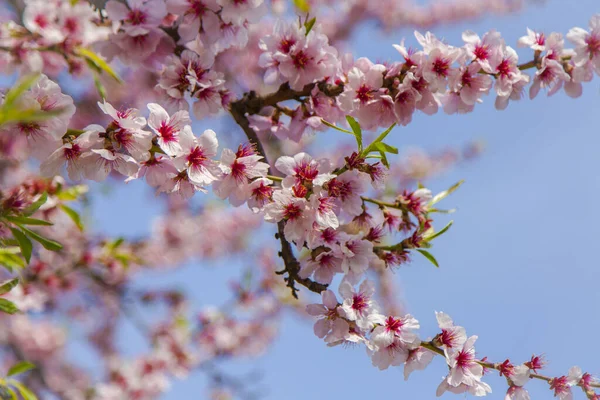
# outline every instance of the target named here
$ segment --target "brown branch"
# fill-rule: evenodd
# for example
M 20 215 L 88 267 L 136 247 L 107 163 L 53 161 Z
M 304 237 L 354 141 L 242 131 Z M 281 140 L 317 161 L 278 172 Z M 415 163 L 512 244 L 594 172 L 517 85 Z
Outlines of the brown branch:
M 268 163 L 268 161 L 265 150 L 256 132 L 251 128 L 247 115 L 257 114 L 263 107 L 276 104 L 281 101 L 296 99 L 300 97 L 309 95 L 311 91 L 317 84 L 306 85 L 302 91 L 295 91 L 289 88 L 289 84 L 283 84 L 277 92 L 263 97 L 258 97 L 254 91 L 245 94 L 243 98 L 230 104 L 230 112 L 235 121 L 242 129 L 251 143 L 255 146 L 257 151 L 264 157 L 264 161 Z M 298 276 L 300 269 L 300 264 L 294 254 L 290 243 L 285 239 L 284 232 L 285 222 L 281 220 L 278 224 L 278 232 L 277 237 L 280 241 L 281 245 L 281 250 L 278 254 L 283 258 L 285 269 L 277 273 L 282 274 L 289 274 L 285 279 L 292 291 L 292 295 L 296 298 L 298 289 L 294 286 L 296 282 L 316 293 L 320 293 L 325 290 L 328 286 L 313 281 L 307 278 L 302 278 Z M 337 86 L 329 88 L 329 85 L 323 84 L 326 90 L 331 90 L 331 94 L 344 89 Z

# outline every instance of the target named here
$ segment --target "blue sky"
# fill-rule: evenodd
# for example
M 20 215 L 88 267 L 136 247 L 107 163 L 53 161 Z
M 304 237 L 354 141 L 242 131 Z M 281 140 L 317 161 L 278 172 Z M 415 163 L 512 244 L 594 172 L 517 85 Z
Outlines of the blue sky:
M 452 229 L 436 242 L 432 250 L 442 267 L 438 269 L 417 256 L 413 263 L 398 270 L 395 275 L 408 310 L 420 321 L 422 337 L 437 333 L 434 310 L 447 312 L 471 334 L 479 335 L 476 346 L 479 355 L 498 362 L 510 357 L 514 363 L 527 360 L 532 354 L 544 353 L 549 361 L 547 374 L 564 375 L 573 364 L 600 376 L 600 366 L 593 342 L 600 327 L 598 316 L 600 271 L 595 251 L 600 231 L 600 210 L 595 201 L 600 195 L 600 170 L 598 117 L 600 88 L 597 79 L 584 86 L 584 95 L 575 101 L 560 93 L 548 99 L 543 92 L 537 99 L 513 103 L 503 112 L 495 111 L 491 96 L 469 116 L 417 115 L 409 126 L 395 129 L 389 142 L 402 149 L 416 145 L 433 151 L 448 146 L 459 147 L 474 139 L 484 139 L 487 148 L 480 158 L 455 169 L 428 183 L 435 193 L 463 178 L 466 182 L 461 189 L 445 201 L 444 206 L 457 208 Z M 430 399 L 446 370 L 442 359 L 437 357 L 427 370 L 415 373 L 404 383 L 401 369 L 395 367 L 382 372 L 372 367 L 364 349 L 328 348 L 312 334 L 312 324 L 289 315 L 282 321 L 280 335 L 271 351 L 262 358 L 224 367 L 233 372 L 261 371 L 260 383 L 265 399 L 388 398 Z M 459 44 L 461 31 L 469 28 L 481 34 L 495 27 L 512 47 L 528 28 L 566 33 L 574 25 L 586 28 L 590 16 L 600 11 L 598 0 L 552 1 L 529 7 L 519 15 L 489 18 L 432 31 L 452 44 Z M 111 194 L 94 200 L 95 229 L 112 234 L 140 235 L 150 229 L 149 221 L 159 210 L 159 203 L 153 205 L 143 184 L 119 185 Z M 195 306 L 223 300 L 222 290 L 228 277 L 238 273 L 224 263 L 212 268 L 193 264 L 167 275 L 143 276 L 141 283 L 158 287 L 174 284 L 193 292 Z M 384 34 L 366 25 L 354 34 L 353 47 L 356 57 L 365 56 L 375 60 L 395 60 L 399 58 L 391 45 L 406 37 L 409 43 L 415 44 L 411 29 Z M 164 400 L 204 398 L 205 379 L 198 373 L 186 381 L 176 382 Z M 142 348 L 138 334 L 125 323 L 119 345 L 134 353 Z M 494 372 L 485 380 L 493 386 L 492 399 L 503 399 L 506 385 Z M 533 398 L 543 399 L 552 397 L 545 383 L 535 381 L 527 385 Z M 80 359 L 83 365 L 89 365 L 90 359 Z M 446 220 L 442 217 L 437 224 L 441 228 Z M 527 50 L 518 50 L 521 55 L 530 54 Z M 149 206 L 138 207 L 140 200 Z

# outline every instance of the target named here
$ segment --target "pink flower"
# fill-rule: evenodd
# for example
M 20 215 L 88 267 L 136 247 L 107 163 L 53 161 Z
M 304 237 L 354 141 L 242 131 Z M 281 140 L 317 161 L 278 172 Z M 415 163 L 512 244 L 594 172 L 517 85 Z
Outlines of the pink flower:
M 250 196 L 247 202 L 248 206 L 252 211 L 256 213 L 262 210 L 266 204 L 268 204 L 272 200 L 273 190 L 273 186 L 272 188 L 273 181 L 267 178 L 258 178 L 253 181 L 249 184 L 248 191 Z
M 217 162 L 210 158 L 216 156 L 218 145 L 218 141 L 215 132 L 209 129 L 204 131 L 200 137 L 196 138 L 188 124 L 180 131 L 179 142 L 182 148 L 182 153 L 174 159 L 174 164 L 179 170 L 186 169 L 190 181 L 194 184 L 200 186 L 204 186 L 209 185 L 221 178 L 222 173 Z
M 158 136 L 158 144 L 165 153 L 170 156 L 174 156 L 182 151 L 179 141 L 179 133 L 184 126 L 191 123 L 188 112 L 184 110 L 179 111 L 170 116 L 164 108 L 158 104 L 154 103 L 146 105 L 150 111 L 150 115 L 148 119 L 148 125 Z
M 397 338 L 403 345 L 413 348 L 419 346 L 420 341 L 414 330 L 418 330 L 420 326 L 417 320 L 409 314 L 407 315 L 401 318 L 392 317 L 392 316 L 387 317 L 382 325 L 376 327 L 371 334 L 371 341 L 376 348 L 391 346 Z
M 205 71 L 202 76 L 197 78 L 192 86 L 192 97 L 195 101 L 192 108 L 195 117 L 199 119 L 209 116 L 217 114 L 223 109 L 222 97 L 221 92 L 225 90 L 224 86 L 225 82 L 223 73 L 214 71 Z
M 378 92 L 381 88 L 383 84 L 383 76 L 386 69 L 384 65 L 378 64 L 374 64 L 369 60 L 365 58 L 361 58 L 356 61 L 355 65 L 348 74 L 348 82 L 344 87 L 344 92 L 339 96 L 341 108 L 347 113 L 351 113 L 377 100 L 378 98 Z
M 533 83 L 530 88 L 529 94 L 531 99 L 535 98 L 539 92 L 541 88 L 549 88 L 548 94 L 549 96 L 555 93 L 563 86 L 564 82 L 570 82 L 571 78 L 564 70 L 564 69 L 560 62 L 547 58 L 543 58 L 541 68 L 536 71 Z
M 140 164 L 140 168 L 137 174 L 133 179 L 137 179 L 145 177 L 147 183 L 153 187 L 159 187 L 163 185 L 171 178 L 179 172 L 173 163 L 171 159 L 162 155 L 155 154 L 154 156 Z
M 316 186 L 320 186 L 335 176 L 329 172 L 332 170 L 330 163 L 327 159 L 316 160 L 306 153 L 297 153 L 294 157 L 286 156 L 282 156 L 277 159 L 275 163 L 275 168 L 281 172 L 287 175 L 282 182 L 283 187 L 289 188 L 297 184 L 305 185 L 311 183 Z
M 194 40 L 202 29 L 205 31 L 212 31 L 216 29 L 220 23 L 216 12 L 220 9 L 216 0 L 167 0 L 166 5 L 169 12 L 180 16 L 181 20 L 178 31 L 182 41 L 187 42 Z
M 289 55 L 294 48 L 296 44 L 302 42 L 305 32 L 305 27 L 299 27 L 297 23 L 288 24 L 278 19 L 273 29 L 273 33 L 264 37 L 260 40 L 259 47 L 263 52 L 260 56 L 258 62 L 259 67 L 266 69 L 264 77 L 265 83 L 270 85 L 279 82 L 281 79 L 279 69 L 280 61 L 275 58 L 275 54 Z
M 341 263 L 342 263 L 342 259 L 338 257 L 335 253 L 331 251 L 321 253 L 314 258 L 304 262 L 301 267 L 299 274 L 300 277 L 307 278 L 314 274 L 315 281 L 325 284 L 331 284 L 332 281 L 335 274 L 342 272 Z
M 218 5 L 222 7 L 221 17 L 225 23 L 231 23 L 235 25 L 241 26 L 247 21 L 251 23 L 255 23 L 259 21 L 266 11 L 266 5 L 264 0 L 217 0 Z
M 306 310 L 309 315 L 317 317 L 320 317 L 314 325 L 314 334 L 321 339 L 331 332 L 333 323 L 338 317 L 337 309 L 338 303 L 336 296 L 331 290 L 326 290 L 321 293 L 322 299 L 322 304 L 311 304 L 307 305 Z
M 492 85 L 492 78 L 487 75 L 479 73 L 481 66 L 478 62 L 472 62 L 467 66 L 456 69 L 451 72 L 449 80 L 449 86 L 451 90 L 459 93 L 460 99 L 464 104 L 471 106 L 480 101 L 481 96 L 488 93 Z
M 369 280 L 364 280 L 361 284 L 357 293 L 349 281 L 345 278 L 339 286 L 339 292 L 343 299 L 343 303 L 339 309 L 339 315 L 351 321 L 355 321 L 360 328 L 366 330 L 372 329 L 374 324 L 383 320 L 383 316 L 379 314 L 379 307 L 373 297 L 375 292 L 375 288 L 373 282 Z
M 370 178 L 368 174 L 355 170 L 351 170 L 343 173 L 328 182 L 326 186 L 330 196 L 336 198 L 340 203 L 340 207 L 351 216 L 358 216 L 363 212 L 361 195 L 368 189 L 370 182 Z
M 106 149 L 93 149 L 89 152 L 84 154 L 81 158 L 81 164 L 83 171 L 83 175 L 87 178 L 99 182 L 105 180 L 113 170 L 127 177 L 134 177 L 138 170 L 138 165 L 134 158 L 128 155 L 116 152 Z
M 270 165 L 260 161 L 263 157 L 257 154 L 251 146 L 240 146 L 236 153 L 229 149 L 224 149 L 221 156 L 220 167 L 223 172 L 223 178 L 214 184 L 213 189 L 216 195 L 222 199 L 229 198 L 230 203 L 234 206 L 240 206 L 250 198 L 252 194 L 250 190 L 250 183 L 252 179 L 266 177 Z
M 527 35 L 521 37 L 518 41 L 518 45 L 522 47 L 528 47 L 535 51 L 546 51 L 546 35 L 542 32 L 536 32 L 528 28 L 527 29 Z
M 118 111 L 110 104 L 105 101 L 102 103 L 98 102 L 98 105 L 104 113 L 113 118 L 112 122 L 107 128 L 107 133 L 115 149 L 125 148 L 136 161 L 146 161 L 150 156 L 149 150 L 152 148 L 152 134 L 142 129 L 146 124 L 146 118 L 139 116 L 139 110 L 131 108 L 123 111 Z
M 424 36 L 415 31 L 415 35 L 420 44 L 423 46 L 428 58 L 423 66 L 422 73 L 423 76 L 429 84 L 432 92 L 441 91 L 445 90 L 448 78 L 452 70 L 452 64 L 460 58 L 461 54 L 461 50 L 445 44 L 438 40 L 429 32 Z
M 436 312 L 436 318 L 439 326 L 442 332 L 437 339 L 444 348 L 446 350 L 461 348 L 467 339 L 466 331 L 462 326 L 455 326 L 451 318 L 446 314 L 442 312 Z
M 462 35 L 462 40 L 466 43 L 464 47 L 466 51 L 467 61 L 477 61 L 481 67 L 485 72 L 492 73 L 493 69 L 490 65 L 490 60 L 492 56 L 497 50 L 499 48 L 505 44 L 499 33 L 494 30 L 488 32 L 481 38 L 475 33 L 471 31 L 465 31 Z
M 314 218 L 319 228 L 330 228 L 337 229 L 339 226 L 339 222 L 334 209 L 336 205 L 334 197 L 328 197 L 326 191 L 319 191 L 321 192 L 312 194 L 309 200 L 311 209 L 314 211 Z
M 127 5 L 115 0 L 109 0 L 106 4 L 105 8 L 109 18 L 114 21 L 121 21 L 120 27 L 127 35 L 132 36 L 146 35 L 161 24 L 162 20 L 167 14 L 166 6 L 164 0 L 127 0 Z
M 74 139 L 72 142 L 68 142 L 52 153 L 40 166 L 40 172 L 45 176 L 52 177 L 60 173 L 62 166 L 66 163 L 69 178 L 73 180 L 81 180 L 84 174 L 83 167 L 81 163 L 81 156 L 92 148 L 102 148 L 102 141 L 97 133 L 104 131 L 102 127 L 95 125 L 91 125 L 85 129 L 84 133 Z
M 71 97 L 62 93 L 60 87 L 43 74 L 29 91 L 24 93 L 17 99 L 19 108 L 44 113 L 59 113 L 48 118 L 35 121 L 12 124 L 2 127 L 0 131 L 8 131 L 26 135 L 28 143 L 34 155 L 42 160 L 62 145 L 62 138 L 67 132 L 69 122 L 76 110 Z
M 497 74 L 495 89 L 499 99 L 496 104 L 497 108 L 502 109 L 507 105 L 509 98 L 516 100 L 520 98 L 523 87 L 529 82 L 529 76 L 521 72 L 517 67 L 518 57 L 516 52 L 509 46 L 498 47 L 490 59 L 490 65 L 493 73 Z
M 291 88 L 297 90 L 301 90 L 304 86 L 317 80 L 321 80 L 334 74 L 338 68 L 337 51 L 331 46 L 329 46 L 327 37 L 319 32 L 319 28 L 316 25 L 308 34 L 295 44 L 288 54 L 278 52 L 274 53 L 273 58 L 279 65 L 279 71 L 283 78 L 288 80 Z
M 589 20 L 590 32 L 578 27 L 570 30 L 567 34 L 567 39 L 571 41 L 576 46 L 575 51 L 575 56 L 573 60 L 578 67 L 590 61 L 597 74 L 600 74 L 600 15 L 595 15 Z
M 373 243 L 367 240 L 363 240 L 360 236 L 356 235 L 352 236 L 348 235 L 346 239 L 340 244 L 340 249 L 343 256 L 342 269 L 344 273 L 359 277 L 369 268 L 369 263 L 377 258 L 373 251 Z
M 483 368 L 477 361 L 475 357 L 475 352 L 474 343 L 477 339 L 477 336 L 470 336 L 465 342 L 461 348 L 457 348 L 447 349 L 446 354 L 446 358 L 448 365 L 450 368 L 450 372 L 447 378 L 447 382 L 452 386 L 457 387 L 462 384 L 469 386 L 472 386 L 482 378 L 483 374 Z
M 275 190 L 272 196 L 273 202 L 268 204 L 264 207 L 265 221 L 270 222 L 278 222 L 282 220 L 286 221 L 284 230 L 285 238 L 289 241 L 294 241 L 299 246 L 303 245 L 307 233 L 312 227 L 312 222 L 308 219 L 307 204 L 306 199 L 297 197 L 288 189 Z
M 418 347 L 418 348 L 410 350 L 404 367 L 404 377 L 407 381 L 411 373 L 416 370 L 424 370 L 430 363 L 435 355 L 434 353 L 422 347 Z

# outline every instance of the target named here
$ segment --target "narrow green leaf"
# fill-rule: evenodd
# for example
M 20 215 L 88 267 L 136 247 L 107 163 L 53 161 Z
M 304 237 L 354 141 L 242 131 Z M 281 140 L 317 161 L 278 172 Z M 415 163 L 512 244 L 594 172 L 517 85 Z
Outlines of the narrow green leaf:
M 339 127 L 323 119 L 321 119 L 321 122 L 325 125 L 329 127 L 337 130 L 341 132 L 349 134 L 355 136 L 353 132 L 350 131 Z
M 51 226 L 54 224 L 50 222 L 43 220 L 25 217 L 11 216 L 7 216 L 6 218 L 8 221 L 20 224 L 27 225 L 49 226 Z
M 0 311 L 11 315 L 16 313 L 20 311 L 19 310 L 15 304 L 6 299 L 2 298 L 0 298 Z
M 25 268 L 26 265 L 24 260 L 16 254 L 10 253 L 0 253 L 0 265 L 2 265 L 11 272 L 16 269 L 20 269 Z
M 350 116 L 346 116 L 346 119 L 352 130 L 357 142 L 359 152 L 362 152 L 362 146 L 363 148 L 362 139 L 362 130 L 360 126 L 356 120 L 352 117 Z
M 452 193 L 461 186 L 464 182 L 464 180 L 461 180 L 452 186 L 448 189 L 439 193 L 435 196 L 432 199 L 429 203 L 429 205 L 433 205 L 445 198 Z
M 46 238 L 35 232 L 21 225 L 18 225 L 24 233 L 32 239 L 38 242 L 45 248 L 52 251 L 57 251 L 61 250 L 63 246 L 59 243 L 50 239 Z
M 429 213 L 433 213 L 450 214 L 456 212 L 456 209 L 451 209 L 447 210 L 434 208 L 428 210 Z
M 32 243 L 30 239 L 22 232 L 18 229 L 14 228 L 10 228 L 13 235 L 18 242 L 21 250 L 21 253 L 25 259 L 28 264 L 31 258 L 32 250 Z
M 7 374 L 7 376 L 15 376 L 28 371 L 37 367 L 33 363 L 26 361 L 21 361 L 14 365 L 10 368 Z
M 74 51 L 78 54 L 95 65 L 98 69 L 105 72 L 118 82 L 122 84 L 122 80 L 119 76 L 107 62 L 93 51 L 89 49 L 83 47 L 79 47 Z
M 99 77 L 97 73 L 93 73 L 94 84 L 95 86 L 101 99 L 103 99 L 107 97 L 107 95 L 106 90 Z
M 15 380 L 10 380 L 10 384 L 15 387 L 23 398 L 23 400 L 38 400 L 37 396 L 29 389 L 26 386 L 19 382 Z
M 433 255 L 432 254 L 425 250 L 419 249 L 415 249 L 420 253 L 426 258 L 435 266 L 439 269 L 439 265 L 437 261 Z
M 43 193 L 42 193 L 38 200 L 37 200 L 24 211 L 23 213 L 25 216 L 29 216 L 36 212 L 40 207 L 46 203 L 48 197 L 46 192 L 45 192 Z
M 437 232 L 431 235 L 424 238 L 426 241 L 430 241 L 443 234 L 452 226 L 453 222 L 454 221 L 450 221 L 444 228 Z
M 19 282 L 19 278 L 15 278 L 0 284 L 0 295 L 3 295 L 9 292 L 15 287 L 17 286 Z
M 39 79 L 40 75 L 38 74 L 32 74 L 23 77 L 6 93 L 2 107 L 5 110 L 9 110 L 14 104 L 21 95 L 26 91 Z
M 73 221 L 80 231 L 84 230 L 83 222 L 82 224 L 81 218 L 78 212 L 71 208 L 63 204 L 60 207 L 71 219 Z
M 305 22 L 304 26 L 305 26 L 306 31 L 305 35 L 307 36 L 314 26 L 316 22 L 316 17 L 313 17 L 313 18 Z
M 381 152 L 385 152 L 394 154 L 398 154 L 398 149 L 395 147 L 394 147 L 382 142 L 376 142 L 378 143 L 374 143 L 374 147 Z
M 87 185 L 76 185 L 60 191 L 57 196 L 60 200 L 65 201 L 73 201 L 78 199 L 83 194 L 87 193 L 88 189 Z

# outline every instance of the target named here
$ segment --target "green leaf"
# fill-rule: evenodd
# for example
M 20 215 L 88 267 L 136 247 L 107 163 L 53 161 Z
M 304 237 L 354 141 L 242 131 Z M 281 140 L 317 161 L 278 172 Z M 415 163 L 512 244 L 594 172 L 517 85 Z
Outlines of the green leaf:
M 82 224 L 81 218 L 78 212 L 71 208 L 63 204 L 59 206 L 71 219 L 73 221 L 80 231 L 84 230 L 83 222 Z
M 306 0 L 293 0 L 294 5 L 298 8 L 298 10 L 304 13 L 308 13 L 310 10 L 310 5 L 308 1 Z
M 18 223 L 16 224 L 30 225 L 47 226 L 51 226 L 54 224 L 50 222 L 43 220 L 25 217 L 11 216 L 7 216 L 6 219 L 11 222 Z
M 350 131 L 339 127 L 323 119 L 321 119 L 321 122 L 325 125 L 329 127 L 337 130 L 341 132 L 349 134 L 355 136 L 355 134 L 354 133 Z
M 94 73 L 93 80 L 94 78 L 94 84 L 99 95 L 102 99 L 106 98 L 107 96 L 106 90 L 104 86 L 100 80 L 99 77 L 98 73 Z
M 314 26 L 316 22 L 316 17 L 314 17 L 311 19 L 306 21 L 304 25 L 306 31 L 305 35 L 307 36 Z
M 430 236 L 424 237 L 424 240 L 429 241 L 430 241 L 443 234 L 452 226 L 453 222 L 454 221 L 450 221 L 444 228 L 439 231 L 435 233 Z
M 20 311 L 19 310 L 15 304 L 6 299 L 2 298 L 0 298 L 0 311 L 11 315 L 16 313 Z
M 20 248 L 16 247 L 12 247 L 10 248 L 0 249 L 0 264 L 2 265 L 11 272 L 16 269 L 21 269 L 26 267 L 25 261 L 16 254 L 20 252 Z M 15 249 L 16 253 L 4 251 L 9 249 Z
M 23 398 L 23 400 L 38 400 L 37 396 L 29 389 L 26 386 L 19 382 L 15 380 L 10 380 L 10 384 L 15 387 Z
M 46 192 L 45 192 L 41 194 L 41 196 L 35 202 L 26 209 L 23 213 L 25 216 L 29 216 L 38 211 L 40 207 L 46 203 L 48 197 Z
M 352 117 L 350 116 L 346 116 L 346 119 L 352 130 L 357 142 L 359 152 L 362 152 L 362 146 L 363 148 L 362 139 L 362 130 L 360 126 L 356 120 Z
M 88 187 L 85 185 L 77 185 L 68 188 L 68 189 L 60 191 L 57 196 L 60 200 L 65 201 L 72 201 L 77 200 L 80 196 L 84 194 L 88 191 Z
M 75 52 L 86 60 L 91 63 L 99 70 L 105 72 L 118 82 L 122 84 L 122 80 L 119 76 L 105 60 L 91 50 L 83 47 L 79 47 L 75 49 Z
M 435 266 L 439 269 L 439 265 L 437 261 L 433 255 L 432 254 L 425 250 L 419 249 L 415 249 L 420 253 L 426 258 Z
M 15 287 L 17 286 L 19 282 L 19 278 L 15 278 L 1 284 L 0 287 L 0 295 L 3 295 L 9 292 Z
M 19 230 L 15 228 L 10 228 L 13 235 L 18 242 L 21 250 L 21 253 L 25 259 L 28 264 L 31 258 L 32 250 L 32 242 L 24 233 Z
M 430 206 L 435 204 L 445 198 L 461 186 L 464 182 L 464 180 L 461 180 L 452 186 L 448 189 L 439 193 L 435 196 L 432 199 L 429 203 Z
M 433 213 L 450 214 L 456 212 L 456 209 L 451 209 L 447 210 L 441 209 L 433 208 L 428 210 L 429 213 Z
M 37 367 L 33 363 L 26 361 L 21 361 L 14 365 L 10 368 L 7 374 L 7 376 L 14 376 L 28 371 Z
M 390 127 L 380 134 L 361 154 L 364 157 L 368 155 L 368 154 L 376 149 L 377 143 L 379 143 L 383 141 L 396 125 L 396 123 L 393 123 Z
M 394 154 L 398 154 L 398 149 L 395 147 L 387 144 L 383 142 L 379 142 L 375 144 L 377 145 L 376 146 L 380 151 L 382 150 L 386 152 Z
M 21 225 L 18 225 L 24 233 L 32 239 L 40 243 L 45 249 L 52 251 L 57 251 L 61 250 L 63 246 L 59 243 L 50 239 L 46 238 L 35 232 Z
M 32 86 L 39 79 L 40 75 L 38 74 L 32 74 L 24 77 L 19 80 L 6 94 L 2 106 L 3 110 L 8 110 L 12 108 L 14 104 L 20 96 Z

